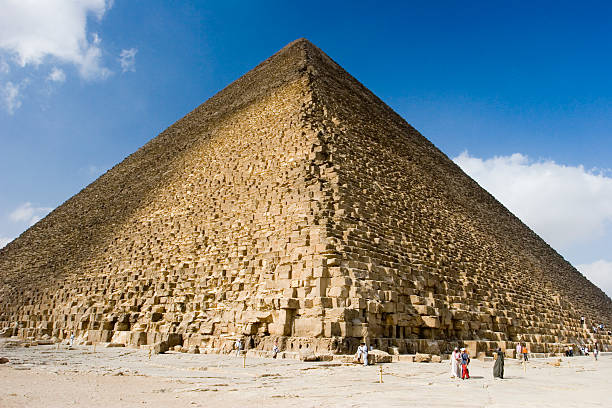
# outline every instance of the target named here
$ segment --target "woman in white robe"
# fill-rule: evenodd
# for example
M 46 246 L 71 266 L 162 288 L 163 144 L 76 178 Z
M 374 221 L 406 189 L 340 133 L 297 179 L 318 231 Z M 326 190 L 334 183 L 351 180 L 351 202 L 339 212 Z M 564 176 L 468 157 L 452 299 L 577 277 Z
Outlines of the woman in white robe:
M 461 355 L 457 347 L 455 347 L 451 355 L 451 378 L 460 378 L 461 376 L 461 364 L 460 366 Z

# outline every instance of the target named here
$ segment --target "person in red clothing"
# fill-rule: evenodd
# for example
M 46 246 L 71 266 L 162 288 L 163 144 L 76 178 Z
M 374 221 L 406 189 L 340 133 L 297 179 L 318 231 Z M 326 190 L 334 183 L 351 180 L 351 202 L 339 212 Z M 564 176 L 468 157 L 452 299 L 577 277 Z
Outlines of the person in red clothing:
M 465 348 L 461 348 L 461 364 L 462 372 L 461 370 L 462 379 L 469 379 L 469 372 L 468 367 L 470 360 L 469 356 Z

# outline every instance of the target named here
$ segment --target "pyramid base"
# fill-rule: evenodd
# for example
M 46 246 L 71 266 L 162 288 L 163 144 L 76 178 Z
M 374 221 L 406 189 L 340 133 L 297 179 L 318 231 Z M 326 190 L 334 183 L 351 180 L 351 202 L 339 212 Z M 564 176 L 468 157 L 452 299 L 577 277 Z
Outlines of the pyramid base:
M 302 354 L 307 353 L 323 355 L 353 355 L 364 338 L 356 337 L 321 337 L 317 338 L 285 336 L 236 335 L 232 336 L 226 335 L 219 336 L 188 333 L 174 333 L 131 331 L 91 330 L 78 330 L 74 333 L 77 340 L 92 344 L 99 343 L 123 344 L 130 347 L 151 346 L 164 341 L 169 348 L 180 346 L 185 349 L 197 348 L 208 353 L 217 353 L 224 354 L 234 351 L 234 344 L 237 338 L 242 338 L 245 349 L 263 352 L 271 351 L 275 344 L 284 352 Z M 375 349 L 387 352 L 393 355 L 418 354 L 442 355 L 451 353 L 454 347 L 465 347 L 471 355 L 477 358 L 483 356 L 491 356 L 493 351 L 501 347 L 508 357 L 515 357 L 514 352 L 517 342 L 513 341 L 482 339 L 446 340 L 440 339 L 370 338 L 367 344 Z M 526 345 L 530 353 L 551 355 L 563 353 L 570 346 L 576 353 L 581 345 L 588 345 L 591 349 L 594 343 L 593 339 L 572 339 L 568 342 L 539 342 L 524 335 L 521 342 Z M 52 337 L 61 340 L 68 339 L 72 332 L 64 330 L 24 329 L 8 328 L 2 331 L 4 337 L 15 336 L 26 339 L 47 339 Z M 601 352 L 612 352 L 612 343 L 606 334 L 596 339 Z

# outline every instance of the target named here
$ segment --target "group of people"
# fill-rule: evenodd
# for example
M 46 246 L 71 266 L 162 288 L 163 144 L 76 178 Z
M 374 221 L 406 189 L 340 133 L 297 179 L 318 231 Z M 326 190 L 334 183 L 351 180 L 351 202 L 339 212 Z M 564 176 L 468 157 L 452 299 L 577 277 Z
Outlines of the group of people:
M 451 355 L 451 378 L 460 378 L 464 380 L 470 378 L 469 370 L 470 358 L 469 354 L 465 348 L 461 348 L 455 347 Z M 503 379 L 504 373 L 504 353 L 500 347 L 494 353 L 495 362 L 493 369 L 493 377 Z M 364 366 L 368 366 L 368 355 L 369 349 L 365 342 L 361 342 L 355 357 L 358 361 L 362 362 Z M 525 344 L 518 343 L 516 347 L 516 358 L 520 360 L 528 361 L 528 350 Z M 236 356 L 240 355 L 243 349 L 243 345 L 242 341 L 239 337 L 234 343 L 234 347 L 236 351 Z M 273 358 L 276 358 L 280 350 L 276 342 L 272 348 Z M 588 346 L 582 346 L 580 350 L 581 355 L 589 355 L 589 350 Z M 565 352 L 566 357 L 573 356 L 573 349 L 569 346 Z M 593 354 L 596 361 L 599 353 L 596 345 L 593 349 Z M 74 334 L 71 338 L 71 342 L 74 340 Z
M 470 356 L 465 348 L 461 348 L 455 347 L 451 355 L 451 377 L 454 378 L 469 379 L 469 370 Z
M 525 344 L 518 343 L 516 347 L 516 358 L 520 360 L 521 359 L 525 360 L 523 361 L 528 361 L 528 350 Z
M 579 350 L 580 350 L 580 354 L 583 356 L 589 356 L 591 351 L 590 351 L 588 346 L 581 346 Z M 597 345 L 595 345 L 592 350 L 593 356 L 595 359 L 596 360 L 598 359 L 599 351 Z
M 469 371 L 470 356 L 466 349 L 455 347 L 451 355 L 451 378 L 460 378 L 464 380 L 470 378 Z M 504 353 L 499 347 L 495 352 L 495 361 L 493 369 L 493 377 L 503 379 L 504 375 Z
M 591 329 L 594 334 L 595 332 L 595 334 L 599 332 L 606 333 L 605 327 L 603 323 L 600 323 L 596 325 L 593 325 Z M 581 326 L 586 329 L 586 320 L 584 316 L 580 317 Z M 607 334 L 610 335 L 612 334 L 611 330 L 607 330 Z

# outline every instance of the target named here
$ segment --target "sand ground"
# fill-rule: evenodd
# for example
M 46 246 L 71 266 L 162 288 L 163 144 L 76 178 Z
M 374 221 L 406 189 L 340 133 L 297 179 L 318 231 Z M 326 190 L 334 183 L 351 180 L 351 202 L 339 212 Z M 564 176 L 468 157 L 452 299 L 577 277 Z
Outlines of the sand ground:
M 612 407 L 612 355 L 601 356 L 597 362 L 591 357 L 563 358 L 559 366 L 553 365 L 558 359 L 533 359 L 528 363 L 526 372 L 516 360 L 506 360 L 505 380 L 492 379 L 492 362 L 473 361 L 471 365 L 472 379 L 464 381 L 450 378 L 449 362 L 424 364 L 400 362 L 367 367 L 330 362 L 305 363 L 300 361 L 247 358 L 245 369 L 241 357 L 222 355 L 201 355 L 174 353 L 152 356 L 150 360 L 146 351 L 124 348 L 106 348 L 81 346 L 70 349 L 65 346 L 11 347 L 0 344 L 0 357 L 6 357 L 11 361 L 0 366 L 0 408 L 25 407 L 238 407 L 369 407 L 374 406 L 397 407 L 409 405 L 419 407 Z M 379 368 L 383 367 L 383 384 L 379 383 Z

